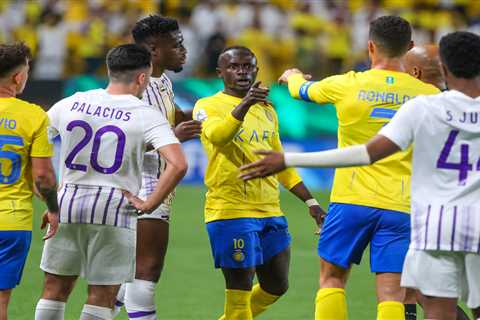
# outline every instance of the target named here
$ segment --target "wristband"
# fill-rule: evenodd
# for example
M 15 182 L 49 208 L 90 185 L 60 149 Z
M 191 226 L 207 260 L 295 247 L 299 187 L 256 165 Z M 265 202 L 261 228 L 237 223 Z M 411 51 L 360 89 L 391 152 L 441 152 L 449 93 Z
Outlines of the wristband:
M 317 200 L 313 198 L 311 199 L 309 199 L 305 201 L 306 205 L 309 207 L 315 206 L 319 206 L 319 204 Z

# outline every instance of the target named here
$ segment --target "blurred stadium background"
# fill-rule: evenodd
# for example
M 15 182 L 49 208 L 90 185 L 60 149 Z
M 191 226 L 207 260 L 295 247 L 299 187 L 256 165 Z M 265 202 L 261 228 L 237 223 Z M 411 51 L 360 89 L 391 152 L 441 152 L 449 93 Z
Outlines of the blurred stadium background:
M 417 44 L 436 43 L 444 33 L 462 29 L 480 33 L 480 0 L 247 0 L 241 1 L 149 0 L 0 0 L 0 42 L 23 41 L 33 49 L 34 55 L 30 80 L 22 98 L 38 103 L 47 109 L 55 102 L 76 91 L 101 87 L 106 84 L 104 61 L 105 54 L 111 46 L 130 41 L 129 29 L 141 17 L 153 13 L 176 17 L 180 24 L 188 54 L 184 70 L 179 74 L 168 73 L 174 82 L 175 101 L 184 109 L 191 109 L 197 99 L 221 91 L 222 83 L 214 76 L 217 56 L 225 46 L 235 44 L 250 47 L 258 57 L 259 79 L 271 87 L 271 98 L 279 115 L 281 135 L 286 149 L 298 151 L 319 150 L 336 146 L 337 123 L 334 108 L 330 105 L 319 107 L 291 99 L 286 89 L 274 83 L 284 69 L 294 66 L 319 78 L 352 69 L 361 70 L 368 68 L 366 48 L 369 21 L 384 14 L 398 14 L 410 21 L 414 27 L 414 39 Z M 171 243 L 164 272 L 158 289 L 159 319 L 215 319 L 221 311 L 223 302 L 223 285 L 220 273 L 214 271 L 203 226 L 203 194 L 202 179 L 206 161 L 198 140 L 184 144 L 191 168 L 178 191 Z M 294 239 L 290 293 L 262 319 L 312 319 L 314 294 L 317 286 L 318 266 L 315 252 L 316 238 L 313 234 L 313 223 L 307 216 L 304 206 L 287 194 L 282 194 L 283 207 L 289 218 Z M 42 278 L 38 265 L 42 246 L 37 229 L 22 284 L 14 294 L 11 312 L 12 319 L 32 319 L 34 305 L 39 297 Z M 374 283 L 368 272 L 368 257 L 364 257 L 365 265 L 354 270 L 348 293 L 351 319 L 373 319 L 375 312 Z M 300 170 L 308 186 L 318 191 L 319 198 L 327 205 L 328 193 L 332 180 L 333 170 Z M 76 290 L 67 310 L 66 319 L 76 319 L 84 301 L 84 285 Z M 210 305 L 200 305 L 198 297 L 207 294 L 212 296 Z M 37 204 L 38 212 L 43 205 Z

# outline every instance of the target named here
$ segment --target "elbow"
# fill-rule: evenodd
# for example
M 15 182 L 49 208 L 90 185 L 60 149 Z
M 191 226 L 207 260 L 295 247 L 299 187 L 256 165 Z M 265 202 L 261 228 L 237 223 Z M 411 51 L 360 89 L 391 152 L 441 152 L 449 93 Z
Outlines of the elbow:
M 188 170 L 188 164 L 186 159 L 184 158 L 173 166 L 176 174 L 179 178 L 179 179 L 183 178 L 186 174 Z

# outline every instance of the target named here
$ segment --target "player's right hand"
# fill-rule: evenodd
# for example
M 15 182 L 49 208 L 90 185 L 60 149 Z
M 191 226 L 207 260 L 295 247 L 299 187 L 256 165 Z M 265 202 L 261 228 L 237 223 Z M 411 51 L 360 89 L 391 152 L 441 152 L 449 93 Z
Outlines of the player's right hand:
M 57 212 L 49 212 L 50 211 L 46 210 L 43 215 L 42 218 L 42 222 L 40 228 L 43 230 L 48 224 L 48 229 L 46 235 L 41 239 L 45 240 L 49 239 L 55 235 L 58 229 L 59 223 L 59 213 Z
M 269 88 L 263 87 L 260 86 L 261 82 L 257 81 L 249 90 L 246 95 L 242 100 L 242 103 L 250 107 L 251 106 L 257 103 L 271 104 L 272 103 L 268 100 Z
M 296 68 L 291 68 L 293 69 L 288 69 L 279 77 L 278 82 L 278 83 L 283 84 L 288 84 L 288 79 L 291 75 L 296 74 L 302 74 L 304 79 L 307 80 L 311 80 L 312 78 L 313 77 L 309 74 L 303 74 L 303 72 Z
M 145 201 L 134 195 L 128 191 L 124 190 L 122 190 L 123 194 L 125 197 L 129 202 L 136 210 L 137 215 L 142 215 L 148 213 L 149 213 L 153 210 Z
M 188 121 L 182 122 L 175 127 L 174 130 L 176 137 L 181 141 L 185 141 L 196 137 L 200 135 L 201 133 L 202 127 L 202 123 L 199 121 L 195 120 L 192 120 Z

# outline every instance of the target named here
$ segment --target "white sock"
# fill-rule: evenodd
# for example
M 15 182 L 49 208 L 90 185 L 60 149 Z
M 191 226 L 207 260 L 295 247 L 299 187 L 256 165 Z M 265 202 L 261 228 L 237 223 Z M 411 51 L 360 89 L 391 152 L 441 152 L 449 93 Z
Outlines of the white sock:
M 126 284 L 125 302 L 125 306 L 128 313 L 129 319 L 148 320 L 157 320 L 155 306 L 155 289 L 156 283 L 154 282 L 136 279 L 134 281 Z
M 117 294 L 112 315 L 112 319 L 113 319 L 120 313 L 122 308 L 124 305 L 126 288 L 126 284 L 122 284 Z
M 35 316 L 35 320 L 63 320 L 64 318 L 65 302 L 58 301 L 45 299 L 40 299 L 36 305 Z
M 82 310 L 81 317 L 80 315 L 80 320 L 111 320 L 112 318 L 112 309 L 105 307 L 98 306 L 94 305 L 85 304 Z

